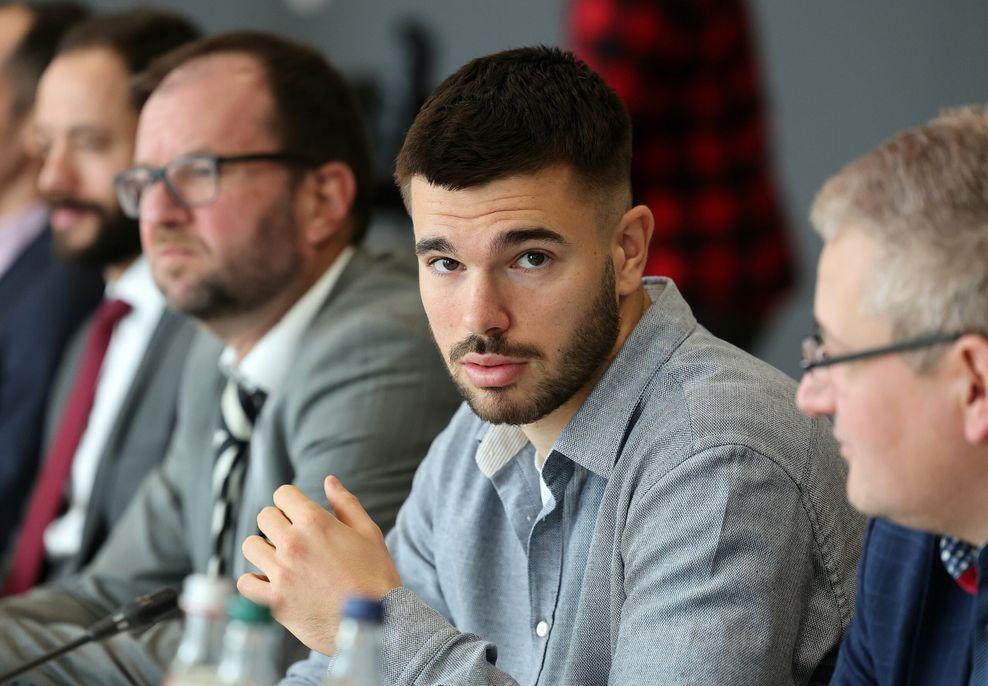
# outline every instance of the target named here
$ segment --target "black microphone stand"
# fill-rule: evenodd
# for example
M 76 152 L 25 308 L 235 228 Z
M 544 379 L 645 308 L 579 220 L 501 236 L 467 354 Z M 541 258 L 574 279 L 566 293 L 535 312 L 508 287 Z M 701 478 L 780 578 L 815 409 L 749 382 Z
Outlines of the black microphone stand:
M 166 588 L 140 597 L 108 616 L 88 627 L 83 635 L 0 676 L 0 683 L 4 683 L 62 655 L 90 642 L 108 637 L 125 630 L 132 631 L 145 628 L 174 612 L 177 608 L 177 594 L 175 590 Z
M 88 643 L 93 639 L 87 634 L 85 634 L 72 641 L 23 665 L 15 669 L 0 676 L 0 683 L 4 683 L 31 670 L 76 648 Z

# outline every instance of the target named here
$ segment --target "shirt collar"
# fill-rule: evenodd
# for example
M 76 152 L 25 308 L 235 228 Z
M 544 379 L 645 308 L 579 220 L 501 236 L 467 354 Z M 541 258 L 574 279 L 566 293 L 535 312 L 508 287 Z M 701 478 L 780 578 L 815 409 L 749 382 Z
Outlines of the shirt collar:
M 671 280 L 659 277 L 645 277 L 643 284 L 652 303 L 627 339 L 616 357 L 555 443 L 553 450 L 561 453 L 597 475 L 608 479 L 634 422 L 637 411 L 647 386 L 676 349 L 697 326 L 691 310 Z
M 529 442 L 527 438 L 520 427 L 506 424 L 496 425 L 485 424 L 483 433 L 478 436 L 480 443 L 475 455 L 475 459 L 480 470 L 488 479 L 514 458 Z
M 220 368 L 227 377 L 235 379 L 251 390 L 263 390 L 269 397 L 279 390 L 288 374 L 300 341 L 355 252 L 353 246 L 347 246 L 324 273 L 292 307 L 257 343 L 239 363 L 235 351 L 231 346 L 225 347 L 220 357 Z
M 165 307 L 164 297 L 155 284 L 151 274 L 149 265 L 143 257 L 139 256 L 116 280 L 107 283 L 105 289 L 105 297 L 109 299 L 119 299 L 129 304 L 134 311 L 159 314 Z
M 957 538 L 947 536 L 943 536 L 939 539 L 940 557 L 946 570 L 962 589 L 973 595 L 977 594 L 978 580 L 978 568 L 977 563 L 979 551 L 976 547 Z
M 636 409 L 650 381 L 672 353 L 698 325 L 689 307 L 672 281 L 662 277 L 646 277 L 642 282 L 652 302 L 611 364 L 557 440 L 550 453 L 557 452 L 599 476 L 609 478 L 633 420 Z M 510 461 L 528 442 L 520 427 L 482 423 L 476 439 L 480 442 L 475 458 L 481 471 L 489 477 Z

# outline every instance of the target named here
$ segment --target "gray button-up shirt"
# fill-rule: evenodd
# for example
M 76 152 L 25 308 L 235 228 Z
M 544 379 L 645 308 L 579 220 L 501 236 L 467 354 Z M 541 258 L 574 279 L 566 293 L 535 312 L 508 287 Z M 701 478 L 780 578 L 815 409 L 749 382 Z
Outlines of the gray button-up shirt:
M 388 542 L 404 584 L 384 598 L 383 654 L 389 679 L 396 684 L 752 684 L 764 686 L 825 682 L 827 666 L 850 619 L 863 522 L 844 499 L 845 471 L 825 422 L 806 419 L 795 409 L 793 380 L 699 328 L 672 282 L 651 278 L 645 283 L 653 304 L 550 452 L 541 474 L 552 495 L 543 506 L 532 447 L 514 427 L 491 427 L 464 406 L 429 451 Z M 291 670 L 285 684 L 318 684 L 330 659 L 314 654 Z

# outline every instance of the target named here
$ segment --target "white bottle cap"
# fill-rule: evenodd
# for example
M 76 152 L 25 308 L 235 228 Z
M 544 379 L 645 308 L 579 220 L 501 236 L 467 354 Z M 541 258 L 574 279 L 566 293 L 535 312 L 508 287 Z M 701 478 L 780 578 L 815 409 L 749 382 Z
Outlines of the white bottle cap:
M 187 614 L 218 616 L 225 617 L 228 603 L 233 591 L 233 585 L 231 579 L 224 577 L 216 577 L 205 574 L 191 574 L 184 579 L 182 591 L 179 601 L 180 608 Z

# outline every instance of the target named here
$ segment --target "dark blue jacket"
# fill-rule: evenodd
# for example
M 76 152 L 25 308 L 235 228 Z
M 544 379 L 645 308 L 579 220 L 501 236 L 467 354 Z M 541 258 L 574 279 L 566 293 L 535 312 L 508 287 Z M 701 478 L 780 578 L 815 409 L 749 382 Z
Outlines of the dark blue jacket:
M 71 335 L 102 298 L 104 285 L 98 269 L 74 265 L 63 265 L 53 256 L 50 231 L 46 230 L 30 244 L 0 279 L 0 552 L 8 546 L 29 495 L 40 458 L 46 402 L 61 355 Z
M 939 557 L 938 536 L 901 527 L 879 518 L 869 522 L 858 574 L 858 588 L 854 615 L 844 639 L 831 686 L 968 686 L 976 606 L 975 597 L 964 591 L 946 571 Z

